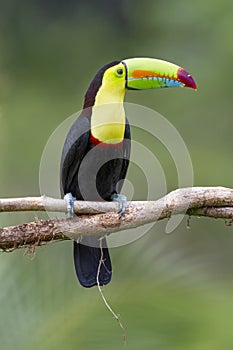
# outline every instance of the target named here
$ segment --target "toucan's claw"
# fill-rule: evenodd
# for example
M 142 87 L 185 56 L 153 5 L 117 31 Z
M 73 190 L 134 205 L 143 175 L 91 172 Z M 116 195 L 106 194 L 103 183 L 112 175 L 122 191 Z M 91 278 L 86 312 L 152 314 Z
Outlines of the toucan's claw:
M 74 217 L 74 200 L 76 200 L 76 198 L 72 196 L 72 193 L 67 193 L 64 197 L 65 202 L 66 200 L 67 206 L 67 214 L 66 212 L 67 219 L 70 219 Z
M 113 194 L 111 198 L 112 198 L 113 201 L 115 201 L 119 202 L 120 208 L 118 212 L 119 215 L 119 219 L 125 214 L 127 202 L 127 197 L 123 195 L 117 194 Z

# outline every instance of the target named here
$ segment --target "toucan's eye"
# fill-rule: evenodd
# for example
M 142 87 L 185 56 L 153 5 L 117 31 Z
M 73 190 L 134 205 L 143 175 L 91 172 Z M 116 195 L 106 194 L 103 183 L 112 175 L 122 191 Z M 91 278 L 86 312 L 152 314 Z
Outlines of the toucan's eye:
M 116 75 L 120 77 L 121 76 L 122 76 L 124 72 L 122 68 L 118 68 L 116 71 Z

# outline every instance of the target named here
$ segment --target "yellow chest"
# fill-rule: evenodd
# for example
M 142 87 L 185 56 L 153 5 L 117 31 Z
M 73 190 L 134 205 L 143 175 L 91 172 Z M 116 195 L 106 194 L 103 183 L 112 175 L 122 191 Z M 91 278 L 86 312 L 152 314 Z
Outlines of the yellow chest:
M 91 124 L 91 132 L 92 136 L 100 142 L 110 144 L 116 144 L 122 142 L 124 138 L 126 120 L 123 102 L 125 93 L 125 78 L 119 80 L 115 76 L 115 69 L 116 68 L 112 67 L 105 72 L 102 81 L 102 83 L 96 95 L 95 100 L 94 106 L 92 107 Z
M 99 141 L 110 144 L 116 144 L 122 142 L 124 138 L 126 118 L 125 117 L 125 113 L 123 103 L 109 103 L 111 104 L 106 104 L 94 106 L 92 110 L 91 123 L 91 132 L 93 137 Z

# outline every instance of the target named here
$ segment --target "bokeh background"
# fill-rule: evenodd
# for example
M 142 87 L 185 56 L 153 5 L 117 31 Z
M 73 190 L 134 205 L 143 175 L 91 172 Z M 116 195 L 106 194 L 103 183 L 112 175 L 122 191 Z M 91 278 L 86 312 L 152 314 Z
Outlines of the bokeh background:
M 232 186 L 233 165 L 232 160 L 232 136 L 233 124 L 232 111 L 233 47 L 232 43 L 233 27 L 233 3 L 229 0 L 188 2 L 184 0 L 168 1 L 136 0 L 86 1 L 0 0 L 0 197 L 39 196 L 39 165 L 42 152 L 51 133 L 63 120 L 80 109 L 87 86 L 97 70 L 111 60 L 137 56 L 157 57 L 177 63 L 192 73 L 199 87 L 197 93 L 187 89 L 172 89 L 127 93 L 126 100 L 147 106 L 160 112 L 174 125 L 182 136 L 189 150 L 194 168 L 195 186 Z M 187 219 L 170 235 L 165 234 L 166 221 L 159 223 L 145 236 L 133 244 L 110 250 L 115 273 L 111 284 L 103 289 L 115 312 L 120 314 L 127 331 L 127 349 L 203 350 L 232 349 L 233 345 L 232 325 L 233 321 L 233 244 L 232 227 L 227 226 L 224 221 L 192 217 L 188 225 Z M 0 254 L 0 342 L 2 350 L 41 349 L 123 349 L 120 329 L 103 304 L 97 289 L 84 289 L 78 284 L 73 267 L 71 242 L 64 242 L 36 249 L 36 256 L 26 255 L 24 250 Z M 167 180 L 169 191 L 177 187 L 177 177 L 174 165 L 162 146 L 155 142 L 151 147 L 162 164 Z M 32 220 L 36 214 L 11 214 L 1 214 L 0 221 L 1 226 L 11 225 Z M 146 199 L 140 175 L 136 184 L 135 199 Z M 137 129 L 133 135 L 148 144 L 148 135 L 138 135 Z M 131 168 L 128 176 L 129 180 L 135 173 Z

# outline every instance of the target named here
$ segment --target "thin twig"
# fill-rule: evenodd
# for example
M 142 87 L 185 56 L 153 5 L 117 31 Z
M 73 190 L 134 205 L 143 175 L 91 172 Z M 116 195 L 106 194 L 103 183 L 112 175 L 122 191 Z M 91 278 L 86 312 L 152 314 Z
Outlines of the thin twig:
M 100 245 L 101 255 L 99 262 L 96 279 L 97 281 L 97 286 L 102 299 L 105 305 L 112 315 L 117 322 L 122 331 L 123 335 L 123 342 L 125 345 L 126 341 L 126 332 L 124 327 L 120 319 L 120 318 L 113 310 L 106 299 L 102 290 L 99 280 L 100 270 L 103 263 L 104 266 L 105 262 L 103 258 L 103 252 L 102 241 L 103 237 L 98 241 L 100 241 Z

